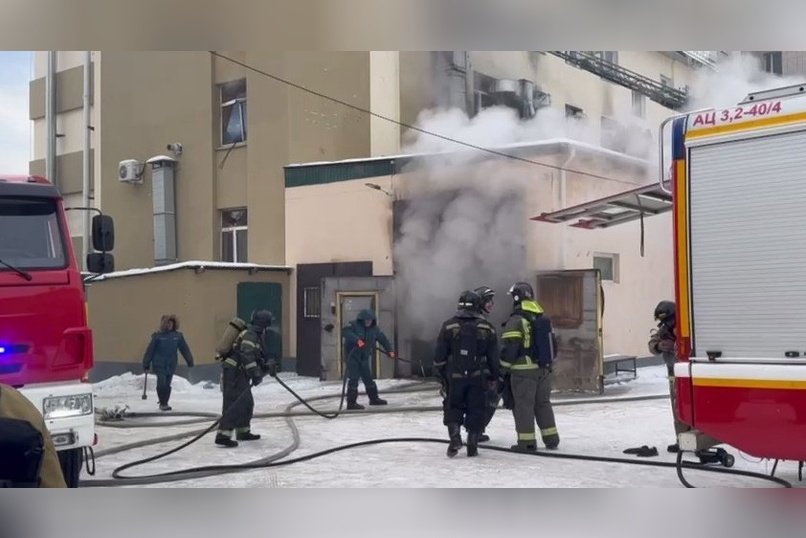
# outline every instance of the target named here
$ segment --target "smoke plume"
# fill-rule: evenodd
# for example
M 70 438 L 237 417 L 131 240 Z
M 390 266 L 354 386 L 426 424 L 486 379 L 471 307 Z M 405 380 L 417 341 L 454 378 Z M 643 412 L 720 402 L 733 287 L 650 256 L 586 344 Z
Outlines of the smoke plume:
M 531 208 L 526 208 L 522 199 L 523 175 L 511 161 L 469 149 L 452 141 L 413 131 L 404 135 L 405 150 L 409 153 L 440 153 L 439 157 L 413 163 L 418 178 L 409 186 L 395 245 L 396 280 L 405 306 L 402 310 L 415 336 L 429 340 L 433 338 L 440 322 L 452 314 L 461 291 L 484 285 L 493 287 L 497 293 L 496 321 L 503 319 L 509 308 L 508 287 L 517 280 L 534 280 L 526 268 L 535 266 L 535 260 L 527 260 L 523 234 Z M 568 139 L 600 147 L 604 134 L 597 123 L 567 118 L 562 108 L 542 108 L 532 120 L 521 121 L 514 110 L 503 107 L 485 109 L 471 119 L 460 109 L 423 110 L 417 121 L 417 127 L 457 140 L 486 148 L 505 149 L 506 145 L 557 139 Z M 732 105 L 741 100 L 747 93 L 788 83 L 762 72 L 757 59 L 735 55 L 722 62 L 717 71 L 703 70 L 690 87 L 689 109 Z M 608 147 L 650 162 L 647 182 L 656 180 L 657 127 L 631 115 L 627 115 L 613 118 L 619 127 L 606 137 Z

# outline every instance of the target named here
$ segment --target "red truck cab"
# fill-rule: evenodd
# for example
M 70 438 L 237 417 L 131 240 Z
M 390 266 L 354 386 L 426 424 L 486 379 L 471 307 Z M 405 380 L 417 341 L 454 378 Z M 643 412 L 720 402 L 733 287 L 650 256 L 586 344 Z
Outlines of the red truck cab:
M 88 374 L 94 364 L 92 338 L 88 323 L 84 284 L 72 245 L 62 198 L 58 190 L 43 177 L 0 176 L 0 382 L 17 387 L 34 403 L 43 415 L 59 454 L 66 480 L 71 487 L 76 487 L 85 449 L 95 443 L 93 396 Z M 112 234 L 111 228 L 103 229 L 111 220 L 93 221 L 93 244 L 103 243 L 103 233 Z M 93 253 L 90 263 L 96 269 L 111 269 L 111 254 Z

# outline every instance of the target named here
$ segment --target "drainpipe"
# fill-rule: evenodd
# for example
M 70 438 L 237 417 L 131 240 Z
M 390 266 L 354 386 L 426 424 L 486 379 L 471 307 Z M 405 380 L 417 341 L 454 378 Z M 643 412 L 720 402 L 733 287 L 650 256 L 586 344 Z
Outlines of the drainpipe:
M 56 176 L 56 165 L 55 161 L 56 155 L 56 87 L 56 51 L 47 51 L 47 67 L 45 81 L 45 89 L 46 143 L 46 154 L 45 159 L 46 170 L 45 174 L 48 180 L 58 187 L 58 182 Z
M 83 85 L 83 108 L 84 128 L 83 151 L 83 171 L 82 194 L 82 206 L 86 208 L 90 207 L 90 130 L 91 126 L 90 111 L 91 59 L 91 51 L 86 51 L 84 60 Z M 90 216 L 89 211 L 83 210 L 83 217 L 82 248 L 83 246 L 82 266 L 86 269 L 87 257 L 90 252 L 90 235 L 89 231 L 90 225 Z
M 569 144 L 570 150 L 569 157 L 561 164 L 560 177 L 560 209 L 565 209 L 567 206 L 567 178 L 566 167 L 576 158 L 576 148 L 572 145 Z M 567 225 L 562 225 L 560 239 L 561 237 L 560 254 L 561 258 L 560 263 L 560 269 L 562 270 L 566 268 L 566 235 Z

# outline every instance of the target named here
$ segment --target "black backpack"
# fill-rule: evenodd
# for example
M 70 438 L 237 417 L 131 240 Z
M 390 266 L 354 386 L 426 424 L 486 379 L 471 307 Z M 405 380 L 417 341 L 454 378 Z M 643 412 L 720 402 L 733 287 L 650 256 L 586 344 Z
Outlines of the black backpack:
M 477 328 L 478 320 L 461 320 L 459 323 L 460 327 L 453 332 L 452 352 L 453 350 L 452 370 L 458 372 L 470 372 L 484 368 L 486 361 L 479 353 L 479 332 Z
M 44 454 L 44 440 L 42 434 L 27 421 L 16 419 L 0 417 L 0 488 L 35 488 L 40 486 L 40 475 Z

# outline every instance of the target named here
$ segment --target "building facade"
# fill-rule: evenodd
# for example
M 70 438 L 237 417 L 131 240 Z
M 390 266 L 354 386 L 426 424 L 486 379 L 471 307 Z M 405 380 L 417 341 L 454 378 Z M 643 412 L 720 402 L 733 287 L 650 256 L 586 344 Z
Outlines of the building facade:
M 588 144 L 653 163 L 658 124 L 685 104 L 686 89 L 699 69 L 713 69 L 715 51 L 639 52 L 608 51 L 276 52 L 92 52 L 91 126 L 83 125 L 82 102 L 83 52 L 56 52 L 56 173 L 53 179 L 71 206 L 81 202 L 82 145 L 85 128 L 91 127 L 92 203 L 116 220 L 116 267 L 124 270 L 197 260 L 248 263 L 292 268 L 282 283 L 289 298 L 280 315 L 290 335 L 283 354 L 296 358 L 298 310 L 304 307 L 305 296 L 297 287 L 296 264 L 365 263 L 367 256 L 356 258 L 348 241 L 337 254 L 308 252 L 301 258 L 298 237 L 318 215 L 286 215 L 294 189 L 287 189 L 287 164 L 395 156 L 410 142 L 407 126 L 416 123 L 424 110 L 454 108 L 472 118 L 486 108 L 505 106 L 527 121 L 547 107 L 579 124 Z M 627 278 L 615 279 L 621 253 L 586 247 L 582 257 L 563 247 L 576 239 L 559 230 L 556 250 L 541 267 L 564 269 L 597 266 L 613 280 L 605 286 L 631 287 Z M 45 95 L 47 52 L 38 52 L 30 88 L 30 115 L 35 127 L 31 172 L 44 174 L 47 142 Z M 551 206 L 555 209 L 613 192 L 576 182 Z M 146 162 L 155 157 L 170 160 L 174 175 L 173 197 L 155 187 L 157 168 Z M 376 261 L 369 274 L 384 275 L 393 273 L 393 259 Z M 81 216 L 74 212 L 70 223 L 75 245 L 80 248 Z M 377 209 L 378 227 L 390 225 L 391 213 Z M 159 224 L 158 215 L 173 214 L 175 228 Z M 131 311 L 123 315 L 135 321 L 156 314 Z M 650 314 L 636 312 L 642 334 Z M 665 249 L 660 258 L 671 254 L 671 242 L 664 237 Z M 342 238 L 348 230 L 332 229 L 332 238 Z M 653 178 L 652 163 L 645 173 L 646 179 Z M 662 295 L 671 295 L 671 284 Z

